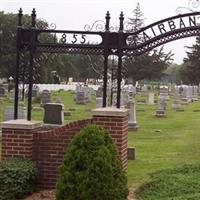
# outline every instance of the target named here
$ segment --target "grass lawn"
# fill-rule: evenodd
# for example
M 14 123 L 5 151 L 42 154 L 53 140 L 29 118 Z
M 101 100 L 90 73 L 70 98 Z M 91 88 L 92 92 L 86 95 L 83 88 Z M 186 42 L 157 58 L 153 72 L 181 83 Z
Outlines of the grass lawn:
M 183 112 L 174 112 L 170 107 L 172 102 L 168 102 L 168 105 L 166 118 L 157 118 L 154 116 L 156 108 L 155 106 L 143 105 L 137 105 L 137 109 L 144 109 L 146 112 L 137 112 L 137 121 L 140 128 L 137 132 L 130 132 L 129 134 L 128 145 L 136 147 L 136 157 L 137 157 L 135 161 L 129 161 L 128 168 L 128 175 L 129 185 L 137 188 L 144 183 L 150 181 L 150 173 L 155 172 L 159 170 L 164 169 L 181 166 L 181 165 L 191 163 L 198 163 L 200 155 L 200 112 L 194 112 L 194 110 L 200 110 L 200 102 L 195 102 L 183 107 L 186 110 Z
M 151 105 L 137 105 L 136 109 L 141 111 L 137 111 L 137 122 L 140 128 L 135 132 L 129 132 L 128 145 L 136 147 L 136 160 L 128 162 L 128 183 L 130 187 L 138 188 L 142 185 L 152 180 L 150 174 L 160 170 L 169 169 L 175 167 L 180 167 L 185 164 L 192 164 L 199 163 L 200 151 L 200 111 L 200 102 L 195 102 L 188 104 L 190 105 L 183 106 L 185 112 L 176 112 L 171 109 L 171 101 L 168 101 L 166 116 L 165 118 L 158 118 L 154 116 L 157 105 L 149 106 Z M 95 107 L 95 102 L 94 97 L 92 102 L 86 105 L 76 105 L 74 102 L 74 94 L 71 92 L 66 92 L 63 91 L 54 93 L 52 98 L 55 100 L 56 96 L 59 95 L 65 105 L 65 109 L 74 108 L 77 110 L 72 111 L 72 115 L 65 117 L 65 122 L 90 117 L 90 110 Z M 33 119 L 42 120 L 43 113 L 43 109 L 41 109 L 39 103 L 33 103 Z M 14 104 L 7 99 L 0 108 L 0 121 L 2 121 L 2 116 L 5 106 Z M 195 109 L 198 112 L 194 112 Z
M 200 198 L 200 164 L 194 164 L 192 165 L 186 165 L 172 169 L 167 169 L 157 172 L 153 173 L 151 176 L 152 181 L 146 184 L 142 186 L 138 192 L 137 197 L 138 200 L 199 200 Z

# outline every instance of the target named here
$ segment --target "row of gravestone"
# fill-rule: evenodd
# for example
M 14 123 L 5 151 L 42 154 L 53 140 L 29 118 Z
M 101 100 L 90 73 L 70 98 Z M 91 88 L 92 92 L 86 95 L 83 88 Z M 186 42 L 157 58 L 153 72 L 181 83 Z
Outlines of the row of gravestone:
M 8 91 L 6 87 L 1 86 L 0 89 L 0 97 L 2 97 L 6 96 L 6 95 Z
M 76 96 L 75 100 L 77 104 L 85 104 L 91 101 L 93 90 L 93 89 L 87 86 L 83 86 L 83 87 L 79 85 L 77 85 L 76 90 Z
M 47 124 L 62 125 L 64 122 L 64 106 L 63 104 L 53 103 L 48 103 L 44 105 L 44 116 L 43 120 L 45 124 Z M 3 120 L 4 121 L 13 120 L 14 118 L 14 107 L 6 107 L 4 111 Z M 18 107 L 18 119 L 26 119 L 27 113 L 27 109 L 24 107 Z

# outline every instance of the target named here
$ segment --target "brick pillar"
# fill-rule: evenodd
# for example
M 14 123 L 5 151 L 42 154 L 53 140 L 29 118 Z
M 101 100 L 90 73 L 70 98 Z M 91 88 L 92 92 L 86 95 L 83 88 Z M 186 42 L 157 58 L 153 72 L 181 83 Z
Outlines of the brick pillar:
M 126 109 L 119 109 L 112 107 L 109 107 L 105 108 L 99 108 L 95 109 L 92 111 L 93 119 L 93 124 L 101 125 L 102 126 L 109 131 L 110 134 L 114 141 L 117 146 L 119 155 L 122 161 L 123 166 L 126 170 L 127 168 L 127 161 L 128 161 L 127 156 L 127 152 L 128 132 L 128 110 Z
M 32 160 L 33 158 L 33 153 L 34 137 L 34 133 L 38 128 L 42 126 L 41 122 L 23 120 L 21 119 L 17 119 L 19 120 L 14 120 L 6 121 L 1 123 L 2 133 L 2 159 L 6 159 L 10 158 L 19 157 L 28 159 Z

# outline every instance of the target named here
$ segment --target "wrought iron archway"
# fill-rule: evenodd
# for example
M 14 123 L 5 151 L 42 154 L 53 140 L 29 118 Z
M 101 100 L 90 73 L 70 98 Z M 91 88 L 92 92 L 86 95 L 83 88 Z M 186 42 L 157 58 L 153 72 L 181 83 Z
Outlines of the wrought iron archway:
M 121 12 L 119 19 L 119 28 L 116 29 L 110 26 L 110 15 L 108 11 L 106 15 L 104 26 L 101 30 L 94 31 L 90 30 L 93 26 L 88 30 L 82 31 L 56 30 L 52 29 L 46 30 L 37 27 L 36 20 L 36 12 L 34 8 L 31 15 L 31 27 L 27 29 L 22 26 L 22 9 L 20 9 L 18 15 L 17 44 L 17 59 L 15 85 L 15 100 L 14 119 L 18 119 L 18 94 L 20 63 L 21 52 L 29 52 L 30 56 L 29 58 L 28 81 L 29 86 L 28 95 L 28 110 L 27 119 L 31 120 L 32 93 L 33 79 L 34 55 L 37 53 L 59 53 L 80 54 L 103 55 L 104 59 L 103 98 L 103 107 L 106 107 L 106 103 L 107 93 L 106 89 L 108 80 L 107 76 L 108 68 L 108 58 L 110 55 L 114 55 L 118 56 L 117 81 L 117 108 L 120 108 L 121 82 L 122 80 L 122 56 L 137 56 L 149 51 L 158 46 L 177 39 L 200 35 L 200 12 L 194 12 L 185 14 L 181 14 L 156 22 L 136 32 L 127 31 L 125 28 L 124 16 Z M 39 38 L 41 34 L 46 34 L 44 33 L 53 34 L 61 34 L 61 42 L 53 41 L 55 42 L 41 42 Z M 87 36 L 97 36 L 101 38 L 101 42 L 92 44 L 87 42 Z M 130 38 L 136 38 L 141 35 L 143 39 L 139 41 L 135 40 L 135 43 L 130 43 Z M 67 39 L 68 34 L 72 36 L 73 40 L 69 41 Z

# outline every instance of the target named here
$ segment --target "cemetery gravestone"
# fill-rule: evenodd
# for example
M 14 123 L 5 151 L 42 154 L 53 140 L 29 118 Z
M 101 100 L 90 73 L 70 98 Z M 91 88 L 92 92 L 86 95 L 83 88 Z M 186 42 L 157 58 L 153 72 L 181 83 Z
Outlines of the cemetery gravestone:
M 194 101 L 198 101 L 198 86 L 192 86 L 192 100 Z
M 84 91 L 85 101 L 86 103 L 90 101 L 91 99 L 91 91 L 89 87 L 85 86 L 82 88 L 83 93 Z
M 46 103 L 44 106 L 44 118 L 43 120 L 45 124 L 62 125 L 64 122 L 64 106 L 63 104 L 53 103 Z
M 160 90 L 159 95 L 163 98 L 167 100 L 169 100 L 169 90 L 168 86 L 160 86 Z
M 143 85 L 141 89 L 142 92 L 147 92 L 148 90 L 147 85 Z
M 128 104 L 129 113 L 128 122 L 128 126 L 129 130 L 137 130 L 138 128 L 136 120 L 136 114 L 135 103 L 132 99 L 132 101 L 129 101 Z
M 129 101 L 129 94 L 127 93 L 123 93 L 121 97 L 122 97 L 121 100 L 122 103 L 121 103 L 123 107 L 124 105 L 126 108 Z
M 175 98 L 173 102 L 172 107 L 175 111 L 180 111 L 181 106 L 180 101 L 178 98 Z
M 0 97 L 4 97 L 6 94 L 6 89 L 4 87 L 0 87 Z
M 78 91 L 76 94 L 76 103 L 79 104 L 86 104 L 85 92 L 83 91 Z
M 14 107 L 6 107 L 4 111 L 4 115 L 3 119 L 4 121 L 13 120 L 14 118 Z M 18 107 L 18 119 L 26 119 L 27 117 L 27 111 L 25 107 Z
M 41 100 L 41 106 L 45 106 L 44 105 L 51 102 L 51 93 L 47 90 L 43 90 Z
M 149 105 L 153 105 L 154 103 L 154 93 L 149 93 L 149 103 L 148 101 Z
M 103 99 L 102 97 L 97 97 L 96 100 L 96 108 L 101 108 L 102 107 Z
M 164 117 L 165 116 L 166 104 L 165 99 L 166 101 L 166 99 L 159 96 L 158 101 L 158 107 L 156 112 L 156 116 L 159 117 Z
M 81 86 L 78 82 L 76 85 L 76 93 L 80 91 L 81 91 Z
M 96 97 L 102 97 L 103 95 L 103 87 L 99 87 L 97 91 L 96 92 Z
M 135 160 L 136 159 L 136 155 L 134 154 L 136 154 L 135 149 L 135 147 L 128 147 L 127 152 L 128 161 L 129 160 Z
M 190 100 L 189 94 L 189 90 L 188 86 L 184 85 L 180 86 L 181 89 L 182 87 L 181 99 L 181 103 L 182 105 L 186 105 L 189 104 Z
M 32 91 L 32 97 L 36 97 L 38 95 L 39 91 L 39 87 L 35 85 L 34 84 Z

